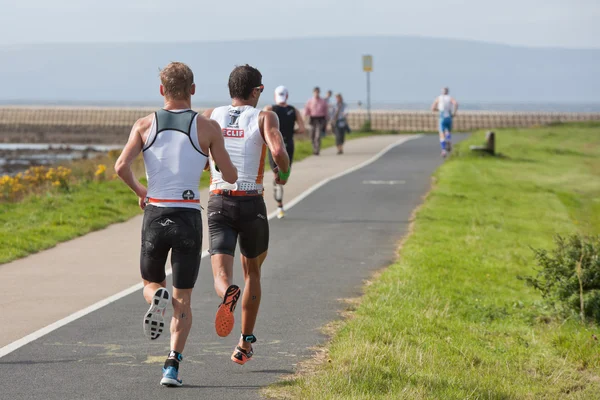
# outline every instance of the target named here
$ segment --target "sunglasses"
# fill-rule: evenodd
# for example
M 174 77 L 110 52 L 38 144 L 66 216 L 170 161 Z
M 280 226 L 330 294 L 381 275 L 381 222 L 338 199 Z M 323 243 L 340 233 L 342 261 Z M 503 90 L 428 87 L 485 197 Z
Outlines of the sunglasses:
M 254 88 L 255 89 L 259 89 L 261 93 L 262 93 L 264 89 L 264 85 L 261 84 L 261 85 Z

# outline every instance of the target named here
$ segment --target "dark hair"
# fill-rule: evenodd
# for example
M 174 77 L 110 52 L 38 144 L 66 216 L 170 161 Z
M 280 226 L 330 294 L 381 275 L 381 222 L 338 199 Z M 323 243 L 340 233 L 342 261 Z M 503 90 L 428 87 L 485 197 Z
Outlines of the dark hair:
M 254 88 L 259 87 L 262 83 L 262 75 L 257 69 L 247 64 L 242 66 L 236 66 L 230 74 L 228 85 L 231 98 L 237 98 L 247 100 L 250 96 Z
M 317 85 L 315 88 L 314 86 L 313 92 L 318 91 L 320 92 L 320 89 Z

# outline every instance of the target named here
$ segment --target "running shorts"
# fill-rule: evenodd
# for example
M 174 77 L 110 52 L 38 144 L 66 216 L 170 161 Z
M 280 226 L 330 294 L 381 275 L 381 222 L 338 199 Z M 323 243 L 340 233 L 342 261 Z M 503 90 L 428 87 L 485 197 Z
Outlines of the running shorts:
M 444 132 L 446 131 L 451 132 L 452 128 L 452 117 L 441 117 L 439 123 L 439 130 L 440 132 Z
M 200 210 L 180 207 L 158 207 L 151 205 L 146 205 L 144 212 L 142 232 L 140 266 L 143 279 L 152 282 L 159 283 L 165 280 L 165 264 L 169 250 L 171 250 L 171 260 L 173 275 L 173 287 L 180 289 L 190 289 L 194 287 L 198 275 L 202 250 L 202 222 Z
M 232 196 L 211 194 L 208 203 L 208 222 L 210 242 L 209 251 L 211 255 L 224 254 L 234 256 L 236 245 L 239 239 L 240 253 L 248 258 L 255 258 L 268 250 L 269 234 L 269 227 L 267 216 L 266 207 L 263 196 Z

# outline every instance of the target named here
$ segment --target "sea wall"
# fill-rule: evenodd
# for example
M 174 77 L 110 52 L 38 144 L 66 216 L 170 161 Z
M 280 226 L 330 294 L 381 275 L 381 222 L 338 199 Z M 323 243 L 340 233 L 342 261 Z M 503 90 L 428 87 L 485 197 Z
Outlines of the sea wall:
M 0 142 L 9 143 L 34 143 L 121 144 L 125 143 L 134 121 L 154 111 L 149 108 L 92 108 L 70 107 L 18 107 L 0 107 Z M 454 121 L 454 131 L 468 132 L 478 129 L 489 129 L 509 127 L 525 127 L 564 122 L 600 120 L 600 113 L 513 112 L 475 111 L 459 111 Z M 371 128 L 377 130 L 389 130 L 403 132 L 428 132 L 437 130 L 437 114 L 425 111 L 393 111 L 373 110 L 371 114 Z M 347 117 L 352 130 L 359 130 L 368 118 L 365 110 L 350 112 Z

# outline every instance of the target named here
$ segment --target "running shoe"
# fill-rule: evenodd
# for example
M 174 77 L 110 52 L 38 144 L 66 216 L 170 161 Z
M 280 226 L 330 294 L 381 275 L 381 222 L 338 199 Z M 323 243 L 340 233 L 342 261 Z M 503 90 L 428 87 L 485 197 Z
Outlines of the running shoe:
M 446 141 L 446 148 L 448 152 L 448 153 L 452 151 L 452 143 L 450 141 Z
M 159 288 L 155 293 L 152 299 L 152 302 L 149 309 L 145 314 L 143 320 L 143 328 L 145 336 L 151 340 L 155 340 L 162 334 L 165 325 L 164 320 L 165 312 L 170 300 L 170 295 L 167 289 L 163 288 Z
M 238 364 L 243 365 L 251 359 L 253 355 L 253 351 L 252 347 L 251 349 L 247 351 L 238 346 L 237 345 L 231 357 L 231 360 Z
M 285 213 L 283 207 L 278 207 L 277 210 L 277 218 L 280 219 L 284 218 L 285 217 Z
M 161 386 L 174 387 L 179 387 L 183 385 L 181 380 L 178 376 L 178 369 L 172 366 L 167 367 L 163 369 L 163 376 L 160 382 Z
M 234 325 L 234 312 L 236 305 L 241 293 L 240 287 L 231 284 L 228 288 L 224 296 L 222 303 L 220 304 L 215 317 L 215 323 L 216 333 L 221 337 L 225 337 L 229 335 L 233 329 Z
M 445 158 L 447 156 L 447 152 L 446 150 L 442 150 L 441 153 L 441 157 Z

